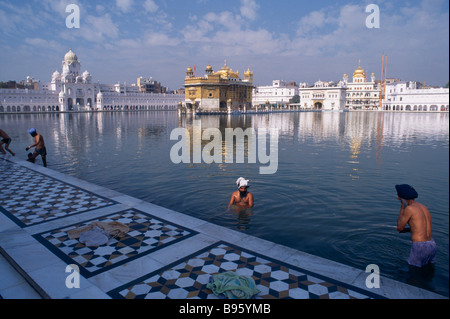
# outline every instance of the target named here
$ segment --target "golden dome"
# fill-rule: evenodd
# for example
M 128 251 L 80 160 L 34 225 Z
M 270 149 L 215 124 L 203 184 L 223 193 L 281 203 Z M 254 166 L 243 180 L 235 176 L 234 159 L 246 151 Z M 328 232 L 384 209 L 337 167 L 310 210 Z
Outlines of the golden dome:
M 365 78 L 365 74 L 364 69 L 362 69 L 360 65 L 360 61 L 359 59 L 358 67 L 354 72 L 353 74 L 353 78 Z
M 193 72 L 192 68 L 190 66 L 187 68 L 187 72 Z
M 223 78 L 234 78 L 238 79 L 239 77 L 239 72 L 235 72 L 227 66 L 226 60 L 224 66 L 225 67 L 221 67 L 223 68 L 214 74 L 220 75 Z
M 209 64 L 206 68 L 207 71 L 212 71 L 212 66 Z

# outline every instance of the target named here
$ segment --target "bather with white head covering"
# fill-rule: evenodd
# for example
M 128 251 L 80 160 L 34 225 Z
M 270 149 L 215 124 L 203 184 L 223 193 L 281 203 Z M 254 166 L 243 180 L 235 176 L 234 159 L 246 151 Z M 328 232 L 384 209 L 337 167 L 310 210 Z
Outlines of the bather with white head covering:
M 244 177 L 240 177 L 236 182 L 236 183 L 238 190 L 232 193 L 228 208 L 229 209 L 234 205 L 241 209 L 243 209 L 252 208 L 254 205 L 254 201 L 253 194 L 247 191 L 250 186 L 249 183 L 250 181 L 245 179 Z
M 240 177 L 236 182 L 238 188 L 243 187 L 249 187 L 249 180 L 247 180 L 243 177 Z

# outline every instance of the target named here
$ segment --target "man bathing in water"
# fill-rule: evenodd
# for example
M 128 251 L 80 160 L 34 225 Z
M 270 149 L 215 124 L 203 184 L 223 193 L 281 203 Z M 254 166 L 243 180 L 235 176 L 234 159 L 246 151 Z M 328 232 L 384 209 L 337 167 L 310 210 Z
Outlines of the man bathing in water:
M 419 268 L 435 262 L 436 250 L 436 244 L 432 236 L 432 222 L 431 215 L 426 206 L 415 201 L 418 195 L 414 188 L 409 185 L 395 185 L 397 192 L 398 198 L 401 202 L 401 207 L 397 223 L 397 230 L 401 233 L 410 231 L 411 235 L 412 245 L 409 258 L 407 260 L 408 264 Z M 410 228 L 405 228 L 406 224 L 409 224 Z
M 253 193 L 248 192 L 249 183 L 248 185 L 249 180 L 245 180 L 242 176 L 236 182 L 238 189 L 239 190 L 232 193 L 228 207 L 227 211 L 228 210 L 230 209 L 232 205 L 234 205 L 238 208 L 243 209 L 252 208 L 254 205 Z
M 44 167 L 47 167 L 47 163 L 46 158 L 47 153 L 43 136 L 39 134 L 37 134 L 36 129 L 33 128 L 27 131 L 33 138 L 34 136 L 35 143 L 26 148 L 26 152 L 27 151 L 35 146 L 36 148 L 33 154 L 30 153 L 28 157 L 27 161 L 34 163 L 35 159 L 38 155 L 41 155 L 43 161 Z
M 3 146 L 5 143 L 5 147 L 6 151 L 7 151 L 12 154 L 13 157 L 16 154 L 9 149 L 10 142 L 11 144 L 11 139 L 8 135 L 7 133 L 0 129 L 0 153 L 4 155 L 5 154 L 6 154 L 5 150 L 4 151 Z

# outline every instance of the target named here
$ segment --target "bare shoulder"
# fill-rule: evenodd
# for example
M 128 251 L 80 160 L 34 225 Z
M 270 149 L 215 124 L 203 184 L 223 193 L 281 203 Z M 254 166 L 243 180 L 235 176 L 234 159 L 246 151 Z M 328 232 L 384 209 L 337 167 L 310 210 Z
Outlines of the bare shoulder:
M 420 203 L 416 202 L 412 205 L 408 206 L 404 211 L 413 216 L 418 214 L 422 215 L 424 213 L 428 215 L 429 215 L 429 211 L 427 207 Z

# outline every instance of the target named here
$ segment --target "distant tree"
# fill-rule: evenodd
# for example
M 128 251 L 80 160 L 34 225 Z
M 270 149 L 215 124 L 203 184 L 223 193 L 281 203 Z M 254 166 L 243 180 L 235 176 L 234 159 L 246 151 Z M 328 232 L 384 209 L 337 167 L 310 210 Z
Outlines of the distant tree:
M 292 104 L 296 103 L 300 103 L 300 96 L 298 95 L 296 95 L 292 97 L 289 101 L 289 103 L 293 103 Z
M 449 82 L 447 82 L 447 84 L 443 87 L 448 88 L 449 88 Z

